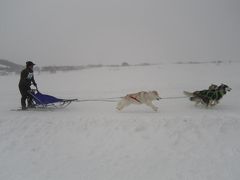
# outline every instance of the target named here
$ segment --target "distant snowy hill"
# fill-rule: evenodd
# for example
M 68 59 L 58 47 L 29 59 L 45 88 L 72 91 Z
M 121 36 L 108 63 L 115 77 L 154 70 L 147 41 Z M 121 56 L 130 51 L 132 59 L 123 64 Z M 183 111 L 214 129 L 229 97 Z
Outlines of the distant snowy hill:
M 11 72 L 20 72 L 23 67 L 22 65 L 19 65 L 10 61 L 6 60 L 0 59 L 0 71 Z

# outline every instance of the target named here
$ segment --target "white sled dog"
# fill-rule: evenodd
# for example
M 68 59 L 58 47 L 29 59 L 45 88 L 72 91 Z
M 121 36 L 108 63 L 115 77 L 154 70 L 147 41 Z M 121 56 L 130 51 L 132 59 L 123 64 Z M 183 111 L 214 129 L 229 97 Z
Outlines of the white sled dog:
M 152 102 L 152 101 L 156 100 L 160 100 L 161 99 L 157 91 L 151 91 L 147 92 L 145 91 L 141 91 L 141 92 L 130 94 L 125 95 L 127 96 L 122 97 L 122 98 L 118 103 L 116 108 L 119 110 L 121 110 L 125 107 L 131 104 L 144 104 L 150 107 L 156 112 L 158 109 L 158 107 L 154 106 Z

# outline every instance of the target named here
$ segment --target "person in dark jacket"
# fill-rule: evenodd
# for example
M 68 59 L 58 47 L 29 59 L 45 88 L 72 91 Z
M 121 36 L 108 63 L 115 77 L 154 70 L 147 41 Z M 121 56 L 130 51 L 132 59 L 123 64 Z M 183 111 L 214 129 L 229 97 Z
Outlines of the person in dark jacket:
M 19 89 L 22 97 L 21 98 L 21 105 L 23 110 L 25 110 L 27 109 L 26 102 L 27 99 L 28 103 L 28 107 L 32 107 L 33 106 L 32 102 L 32 98 L 30 94 L 29 95 L 29 90 L 31 90 L 31 87 L 29 87 L 33 84 L 37 89 L 37 85 L 34 79 L 33 70 L 34 63 L 30 61 L 27 61 L 26 64 L 26 68 L 23 70 L 22 70 L 19 83 Z

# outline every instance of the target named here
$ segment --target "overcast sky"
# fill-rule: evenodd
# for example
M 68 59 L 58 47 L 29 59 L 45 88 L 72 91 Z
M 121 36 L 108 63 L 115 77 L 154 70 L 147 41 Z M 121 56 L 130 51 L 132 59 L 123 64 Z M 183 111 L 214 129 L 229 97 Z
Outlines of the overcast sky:
M 171 61 L 224 60 L 240 60 L 240 0 L 0 0 L 0 58 L 14 61 L 21 64 L 27 59 L 31 60 L 40 65 L 70 65 L 93 64 L 99 63 L 104 64 L 119 64 L 125 61 L 131 63 Z

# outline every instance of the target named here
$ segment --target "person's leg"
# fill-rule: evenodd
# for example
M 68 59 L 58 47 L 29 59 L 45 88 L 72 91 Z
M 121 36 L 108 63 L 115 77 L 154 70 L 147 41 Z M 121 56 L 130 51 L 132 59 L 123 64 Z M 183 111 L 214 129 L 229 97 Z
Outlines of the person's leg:
M 28 95 L 27 92 L 26 88 L 22 87 L 19 87 L 20 92 L 22 97 L 21 98 L 21 106 L 23 110 L 27 109 L 26 106 L 26 100 Z
M 27 96 L 28 108 L 34 108 L 35 107 L 33 101 L 32 95 L 28 92 L 32 90 L 31 89 L 30 86 L 27 90 Z
M 33 108 L 35 107 L 33 101 L 32 97 L 29 93 L 27 99 L 28 103 L 28 107 Z

